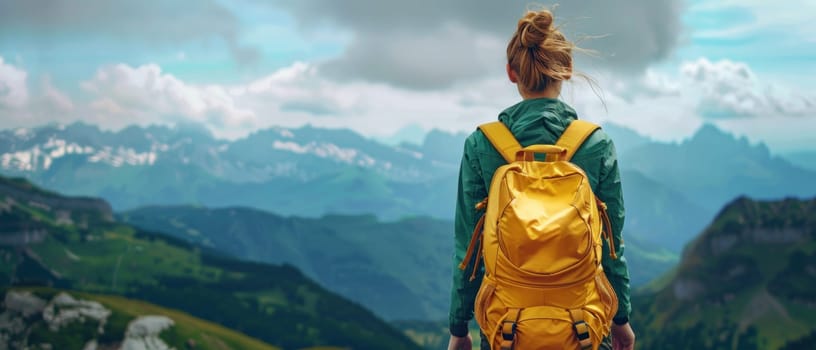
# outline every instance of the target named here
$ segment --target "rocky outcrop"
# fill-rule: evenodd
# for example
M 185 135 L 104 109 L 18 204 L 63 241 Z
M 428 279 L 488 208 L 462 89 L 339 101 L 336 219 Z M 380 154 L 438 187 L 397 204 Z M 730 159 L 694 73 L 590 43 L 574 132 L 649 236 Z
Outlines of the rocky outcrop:
M 112 312 L 96 301 L 78 300 L 64 292 L 58 294 L 45 308 L 42 314 L 43 318 L 47 323 L 50 330 L 56 332 L 66 325 L 75 322 L 85 322 L 88 320 L 93 320 L 98 322 L 98 333 L 103 334 L 105 323 Z
M 810 238 L 804 228 L 794 228 L 790 227 L 774 228 L 757 227 L 755 228 L 744 229 L 740 232 L 736 233 L 728 232 L 709 238 L 709 245 L 710 253 L 715 256 L 727 252 L 737 244 L 772 244 L 783 245 L 799 243 L 807 241 Z
M 173 350 L 158 337 L 162 332 L 174 326 L 174 320 L 164 316 L 141 316 L 131 321 L 124 334 L 119 337 L 123 341 L 112 344 L 99 344 L 100 337 L 105 334 L 107 321 L 113 312 L 96 301 L 78 299 L 65 292 L 61 292 L 49 300 L 44 299 L 29 291 L 11 291 L 6 292 L 0 311 L 0 350 L 37 348 L 38 349 L 57 349 L 51 344 L 31 344 L 28 338 L 33 328 L 44 326 L 58 338 L 60 333 L 71 332 L 69 326 L 79 323 L 95 329 L 85 334 L 92 334 L 88 339 L 81 339 L 84 343 L 83 350 L 111 349 L 126 350 Z M 64 334 L 73 338 L 76 334 Z
M 704 290 L 703 285 L 699 282 L 694 280 L 682 279 L 677 279 L 672 285 L 673 296 L 679 300 L 691 300 L 699 296 Z
M 699 236 L 689 247 L 685 252 L 686 258 L 703 257 L 715 257 L 728 254 L 738 246 L 787 246 L 800 244 L 808 242 L 815 238 L 811 215 L 816 209 L 816 199 L 806 200 L 787 199 L 779 201 L 756 201 L 742 197 L 733 201 L 720 212 L 712 225 Z
M 27 292 L 8 292 L 3 301 L 3 312 L 0 312 L 0 349 L 15 348 L 15 344 L 19 345 L 15 341 L 20 335 L 25 333 L 28 328 L 26 320 L 31 318 L 36 315 L 40 314 L 45 307 L 46 303 L 45 301 Z
M 174 321 L 166 316 L 141 316 L 131 322 L 128 326 L 125 339 L 120 350 L 169 350 L 175 348 L 171 348 L 158 337 L 160 333 L 174 325 Z
M 9 291 L 5 295 L 0 313 L 0 350 L 13 349 L 25 349 L 29 345 L 26 336 L 31 326 L 32 321 L 39 317 L 46 306 L 47 302 L 27 291 L 23 292 Z
M 47 305 L 46 301 L 36 296 L 29 292 L 19 292 L 11 291 L 6 294 L 3 304 L 6 310 L 9 311 L 18 313 L 27 318 L 43 311 Z

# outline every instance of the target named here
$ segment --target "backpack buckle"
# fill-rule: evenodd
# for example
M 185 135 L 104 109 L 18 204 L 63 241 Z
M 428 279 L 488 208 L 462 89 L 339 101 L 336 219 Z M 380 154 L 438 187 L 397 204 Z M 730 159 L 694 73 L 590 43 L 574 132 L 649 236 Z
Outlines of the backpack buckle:
M 516 329 L 516 322 L 514 321 L 503 321 L 502 334 L 503 340 L 508 341 L 513 341 L 515 335 Z M 507 324 L 510 324 L 510 328 L 508 331 L 507 327 Z
M 590 332 L 589 334 L 590 329 L 588 325 L 585 321 L 581 320 L 574 323 L 573 328 L 576 333 L 576 337 L 582 349 L 590 349 L 592 346 L 592 342 L 590 338 Z
M 502 335 L 501 350 L 513 350 L 517 324 L 520 316 L 521 309 L 511 309 L 507 316 L 502 322 Z
M 579 344 L 583 350 L 590 349 L 592 348 L 592 340 L 590 337 L 590 328 L 588 324 L 584 321 L 583 311 L 579 309 L 570 309 L 569 312 L 570 316 L 573 321 L 573 330 L 575 331 L 577 340 L 578 340 Z

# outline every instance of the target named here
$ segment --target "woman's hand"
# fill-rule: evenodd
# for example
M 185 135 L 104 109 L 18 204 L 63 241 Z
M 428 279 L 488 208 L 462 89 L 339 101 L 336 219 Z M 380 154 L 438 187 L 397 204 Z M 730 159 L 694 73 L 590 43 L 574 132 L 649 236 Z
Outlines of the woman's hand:
M 472 350 L 472 339 L 469 333 L 466 337 L 458 337 L 451 335 L 447 350 Z
M 628 322 L 626 324 L 620 325 L 613 324 L 611 329 L 612 333 L 613 350 L 633 350 L 635 342 L 635 335 L 631 326 Z

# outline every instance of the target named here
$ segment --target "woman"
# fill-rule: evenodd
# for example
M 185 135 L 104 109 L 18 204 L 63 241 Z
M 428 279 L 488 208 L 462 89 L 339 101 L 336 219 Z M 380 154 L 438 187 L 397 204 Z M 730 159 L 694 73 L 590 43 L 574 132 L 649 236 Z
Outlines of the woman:
M 499 120 L 505 124 L 522 146 L 537 144 L 554 144 L 570 123 L 577 118 L 575 111 L 565 103 L 557 99 L 560 94 L 562 82 L 571 78 L 573 63 L 572 53 L 575 48 L 553 24 L 553 14 L 547 10 L 527 12 L 519 21 L 516 31 L 507 46 L 507 74 L 510 81 L 516 85 L 523 100 L 500 113 Z M 624 219 L 624 210 L 620 177 L 613 142 L 601 129 L 593 133 L 576 152 L 571 161 L 585 171 L 590 181 L 593 192 L 602 201 L 606 203 L 612 228 L 614 247 L 619 258 L 613 259 L 606 253 L 602 261 L 604 271 L 618 298 L 618 311 L 613 320 L 610 339 L 604 339 L 601 349 L 633 349 L 635 336 L 628 320 L 631 309 L 628 270 L 623 254 L 621 231 Z M 467 138 L 460 170 L 455 226 L 455 243 L 454 266 L 463 260 L 473 231 L 482 213 L 472 210 L 487 194 L 495 170 L 506 162 L 481 131 L 477 130 Z M 482 280 L 482 273 L 477 273 L 474 280 L 470 281 L 470 273 L 454 267 L 450 321 L 450 333 L 449 350 L 471 349 L 472 341 L 468 331 L 468 323 L 473 317 L 474 300 Z M 489 349 L 489 345 L 482 341 L 482 349 Z M 604 240 L 604 251 L 609 252 L 608 244 Z

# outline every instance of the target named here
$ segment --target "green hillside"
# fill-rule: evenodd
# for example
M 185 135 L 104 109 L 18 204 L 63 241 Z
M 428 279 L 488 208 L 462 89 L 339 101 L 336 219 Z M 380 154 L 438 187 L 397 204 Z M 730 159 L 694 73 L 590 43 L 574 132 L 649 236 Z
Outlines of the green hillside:
M 291 264 L 330 289 L 360 303 L 387 319 L 444 319 L 448 310 L 451 265 L 450 255 L 453 249 L 452 222 L 426 218 L 410 218 L 392 222 L 383 222 L 372 216 L 344 216 L 334 215 L 316 219 L 280 216 L 259 210 L 244 208 L 214 209 L 178 206 L 174 207 L 149 207 L 120 214 L 121 220 L 146 229 L 169 233 L 176 237 L 241 258 L 262 262 Z
M 84 320 L 76 320 L 56 330 L 48 329 L 49 322 L 44 319 L 42 311 L 25 316 L 10 310 L 11 297 L 7 298 L 7 293 L 17 293 L 17 299 L 26 298 L 28 302 L 42 300 L 41 307 L 45 308 L 46 303 L 52 303 L 57 295 L 66 291 L 47 288 L 11 288 L 1 292 L 2 299 L 7 300 L 0 308 L 0 314 L 4 314 L 7 319 L 17 319 L 23 321 L 25 325 L 18 334 L 8 334 L 7 343 L 12 348 L 27 346 L 36 349 L 48 343 L 55 349 L 77 349 L 94 340 L 100 347 L 112 347 L 120 345 L 125 340 L 128 326 L 140 316 L 165 316 L 173 321 L 173 325 L 159 334 L 159 338 L 167 345 L 179 349 L 186 349 L 193 345 L 196 350 L 239 350 L 243 349 L 274 350 L 278 348 L 211 322 L 205 321 L 180 311 L 169 309 L 141 301 L 115 296 L 70 291 L 66 294 L 82 302 L 90 301 L 98 302 L 110 312 L 102 326 L 103 333 L 98 332 L 99 322 Z M 10 327 L 0 330 L 0 334 L 10 331 Z
M 290 265 L 273 265 L 238 261 L 170 237 L 142 230 L 114 221 L 103 201 L 88 199 L 75 199 L 34 191 L 27 184 L 0 178 L 0 259 L 8 263 L 0 264 L 0 279 L 7 285 L 44 285 L 96 293 L 115 294 L 181 310 L 195 316 L 239 331 L 285 349 L 294 349 L 312 346 L 335 346 L 359 349 L 416 349 L 415 344 L 364 308 L 324 289 Z
M 649 289 L 634 297 L 633 324 L 637 327 L 640 349 L 765 349 L 796 348 L 807 337 L 813 338 L 816 331 L 816 199 L 810 200 L 755 201 L 747 198 L 740 198 L 729 204 L 700 236 L 688 246 L 680 264 L 673 273 L 654 283 Z

